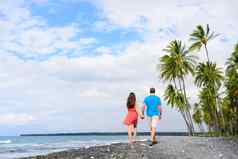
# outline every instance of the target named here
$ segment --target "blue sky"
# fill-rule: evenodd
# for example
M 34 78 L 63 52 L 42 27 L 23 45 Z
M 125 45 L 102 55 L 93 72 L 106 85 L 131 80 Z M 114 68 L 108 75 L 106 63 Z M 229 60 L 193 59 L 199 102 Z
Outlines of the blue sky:
M 159 58 L 165 54 L 162 50 L 171 39 L 181 39 L 189 46 L 188 36 L 198 23 L 204 25 L 209 23 L 212 29 L 221 35 L 209 44 L 209 50 L 212 57 L 220 67 L 224 66 L 225 60 L 231 53 L 238 36 L 237 20 L 238 10 L 236 1 L 232 0 L 228 3 L 224 0 L 207 1 L 203 0 L 169 0 L 165 1 L 161 0 L 93 0 L 1 0 L 0 5 L 0 109 L 0 135 L 16 135 L 24 133 L 109 131 L 127 131 L 122 122 L 126 112 L 125 101 L 129 92 L 133 91 L 137 94 L 139 106 L 141 105 L 144 97 L 148 94 L 148 87 L 157 87 L 157 94 L 162 97 L 166 83 L 158 78 L 158 72 L 156 68 Z M 162 131 L 181 131 L 186 130 L 180 115 L 177 111 L 172 109 L 164 103 L 165 114 L 159 128 Z M 186 80 L 192 102 L 196 101 L 197 90 L 189 76 Z M 139 130 L 143 131 L 148 129 L 147 121 L 140 121 Z M 203 54 L 199 54 L 200 60 L 204 59 Z

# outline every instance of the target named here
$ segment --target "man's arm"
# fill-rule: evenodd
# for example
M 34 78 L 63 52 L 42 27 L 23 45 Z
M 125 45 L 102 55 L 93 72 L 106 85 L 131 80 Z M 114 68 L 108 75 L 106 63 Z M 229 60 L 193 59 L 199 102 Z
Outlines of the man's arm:
M 160 112 L 160 115 L 159 117 L 161 120 L 162 116 L 162 109 L 161 105 L 158 105 L 158 108 Z
M 160 112 L 160 120 L 162 116 L 162 105 L 161 107 L 162 103 L 161 105 L 161 99 L 159 97 L 158 109 Z
M 162 109 L 161 105 L 158 105 L 158 109 L 160 112 L 160 116 L 162 116 Z
M 146 104 L 144 103 L 143 102 L 142 113 L 142 118 L 144 118 L 144 112 L 146 108 Z
M 145 103 L 143 103 L 142 112 L 143 116 L 144 114 L 144 110 L 145 112 L 146 107 Z

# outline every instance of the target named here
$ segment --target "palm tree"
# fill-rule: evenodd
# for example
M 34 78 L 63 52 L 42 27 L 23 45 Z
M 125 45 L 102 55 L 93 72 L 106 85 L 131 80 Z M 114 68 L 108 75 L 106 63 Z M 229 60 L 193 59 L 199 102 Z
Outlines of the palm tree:
M 199 104 L 201 108 L 201 110 L 203 114 L 203 119 L 207 126 L 208 126 L 209 130 L 210 131 L 214 130 L 217 131 L 218 127 L 218 122 L 216 117 L 215 108 L 215 97 L 213 93 L 211 92 L 209 88 L 202 88 L 200 92 L 199 93 Z
M 224 124 L 225 130 L 225 132 L 229 135 L 235 134 L 234 133 L 234 127 L 237 125 L 233 124 L 234 118 L 235 120 L 234 116 L 234 112 L 232 108 L 231 107 L 231 101 L 229 96 L 225 96 L 227 97 L 223 98 L 222 105 L 222 110 L 224 115 L 225 121 L 225 126 Z
M 184 112 L 186 123 L 188 122 L 187 126 L 190 131 L 190 133 L 193 133 L 194 129 L 191 115 L 190 111 L 190 107 L 187 96 L 186 92 L 185 81 L 184 79 L 186 75 L 191 74 L 193 75 L 196 61 L 196 57 L 192 55 L 190 55 L 190 53 L 182 43 L 182 42 L 178 40 L 175 40 L 170 42 L 168 46 L 163 50 L 168 53 L 168 54 L 161 57 L 159 66 L 161 78 L 165 80 L 173 83 L 176 89 L 182 93 L 185 99 Z M 177 105 L 175 106 L 179 107 L 181 106 Z
M 200 87 L 214 87 L 214 89 L 216 89 L 220 88 L 223 79 L 222 72 L 220 68 L 217 68 L 217 65 L 215 63 L 207 62 L 205 63 L 199 63 L 196 70 L 195 84 Z
M 231 97 L 238 89 L 238 77 L 237 79 L 238 75 L 238 43 L 235 47 L 235 48 L 234 52 L 233 52 L 231 57 L 229 58 L 227 63 L 226 74 L 229 79 L 227 82 L 227 86 Z
M 215 32 L 210 32 L 210 29 L 208 23 L 206 26 L 206 29 L 202 28 L 204 27 L 200 25 L 199 24 L 196 28 L 190 35 L 191 36 L 190 40 L 193 42 L 190 48 L 191 52 L 193 50 L 200 50 L 202 46 L 204 46 L 206 53 L 207 61 L 211 61 L 210 60 L 208 53 L 207 45 L 208 41 L 212 40 L 213 39 L 219 35 L 214 33 Z
M 201 63 L 197 66 L 195 79 L 195 83 L 198 87 L 202 87 L 202 90 L 200 94 L 200 102 L 202 102 L 206 108 L 208 109 L 204 110 L 213 114 L 210 114 L 211 117 L 215 117 L 212 119 L 215 119 L 215 129 L 216 131 L 220 131 L 221 130 L 220 123 L 221 123 L 220 120 L 219 120 L 222 113 L 220 112 L 219 114 L 219 111 L 217 107 L 218 101 L 217 96 L 218 98 L 218 92 L 222 83 L 223 78 L 222 73 L 222 71 L 218 68 L 217 67 L 215 63 L 207 62 L 205 63 Z
M 202 111 L 198 103 L 196 103 L 194 104 L 194 108 L 193 119 L 194 121 L 198 126 L 201 132 L 204 132 L 204 129 L 202 125 L 203 119 Z
M 180 110 L 185 110 L 186 102 L 186 100 L 184 96 L 181 92 L 181 91 L 178 90 L 174 88 L 175 87 L 171 84 L 169 84 L 165 91 L 165 92 L 164 96 L 166 101 L 167 101 L 167 103 L 173 107 L 175 107 Z
M 181 78 L 190 73 L 193 74 L 194 74 L 194 70 L 196 61 L 196 57 L 193 55 L 188 54 L 190 53 L 182 43 L 182 42 L 178 40 L 173 40 L 175 41 L 171 41 L 168 46 L 163 50 L 168 53 L 170 54 L 162 57 L 162 62 L 161 66 L 163 66 L 164 66 L 163 60 L 167 57 L 167 60 L 169 59 L 169 61 L 165 61 L 166 62 L 168 62 L 168 65 L 165 65 L 169 67 L 171 66 L 174 66 L 174 68 L 170 68 L 169 70 L 174 69 L 174 70 L 176 77 Z M 167 71 L 164 69 L 162 69 L 161 75 L 164 75 L 164 71 Z M 168 58 L 169 56 L 170 58 Z M 164 67 L 160 67 L 162 68 Z
M 238 133 L 238 114 L 237 116 L 238 110 L 238 72 L 238 44 L 236 44 L 234 51 L 226 64 L 227 64 L 226 73 L 227 78 L 225 83 L 227 95 L 230 101 L 229 107 L 230 107 L 232 114 L 234 114 L 231 119 L 233 120 L 230 123 L 230 127 L 232 127 L 232 134 Z M 232 124 L 233 122 L 233 126 Z
M 185 122 L 189 133 L 191 134 L 192 128 L 188 120 L 185 112 L 186 110 L 186 101 L 185 97 L 181 91 L 175 88 L 174 87 L 172 84 L 169 84 L 166 89 L 165 91 L 164 98 L 167 102 L 168 104 L 172 106 L 173 109 L 175 107 L 177 109 L 178 109 L 182 116 Z
M 235 68 L 236 70 L 238 66 L 238 42 L 235 47 L 234 52 L 232 52 L 232 54 L 230 58 L 229 58 L 227 63 L 225 64 L 229 65 L 227 67 L 227 71 L 230 71 Z
M 181 41 L 173 40 L 175 41 L 171 41 L 164 51 L 170 54 L 168 55 L 164 55 L 160 60 L 160 65 L 158 65 L 158 67 L 160 70 L 161 78 L 168 81 L 173 81 L 174 84 L 177 89 L 178 82 L 180 86 L 182 81 L 183 80 L 185 75 L 190 74 L 194 75 L 194 70 L 196 61 L 196 57 L 192 55 L 190 55 L 188 49 L 187 51 L 184 44 L 183 46 Z M 176 83 L 176 79 L 180 79 L 177 81 Z

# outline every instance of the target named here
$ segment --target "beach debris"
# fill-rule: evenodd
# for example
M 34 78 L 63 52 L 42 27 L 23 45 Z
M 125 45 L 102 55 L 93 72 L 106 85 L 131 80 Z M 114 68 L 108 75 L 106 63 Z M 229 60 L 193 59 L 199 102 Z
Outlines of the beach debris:
M 220 153 L 219 156 L 219 158 L 222 158 L 223 156 L 224 155 Z
M 94 159 L 94 156 L 91 156 L 90 159 Z

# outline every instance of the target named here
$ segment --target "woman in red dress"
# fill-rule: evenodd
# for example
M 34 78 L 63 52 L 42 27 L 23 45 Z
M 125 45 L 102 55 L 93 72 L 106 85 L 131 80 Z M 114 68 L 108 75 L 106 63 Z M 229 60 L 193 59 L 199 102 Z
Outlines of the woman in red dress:
M 138 108 L 136 104 L 136 97 L 134 93 L 132 92 L 131 92 L 128 97 L 127 101 L 127 105 L 128 113 L 125 119 L 124 120 L 124 124 L 128 126 L 128 135 L 129 143 L 133 143 L 135 140 L 137 131 L 136 128 L 137 128 L 138 116 L 139 114 L 142 118 L 142 115 Z

